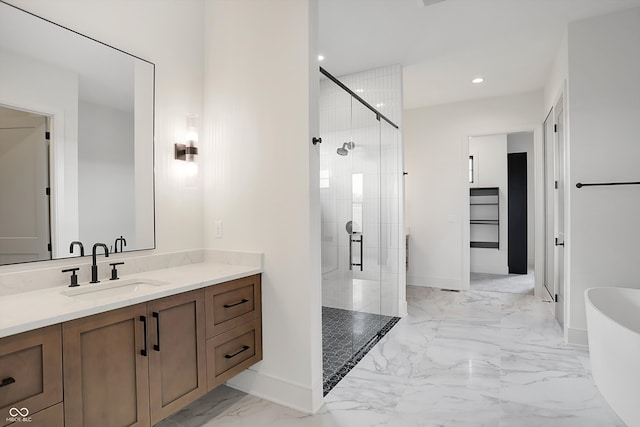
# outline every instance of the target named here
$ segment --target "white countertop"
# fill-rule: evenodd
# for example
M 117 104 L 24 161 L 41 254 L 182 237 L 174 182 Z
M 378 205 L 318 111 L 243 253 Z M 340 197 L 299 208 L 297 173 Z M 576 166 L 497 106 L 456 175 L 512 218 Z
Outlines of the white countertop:
M 258 267 L 204 262 L 122 276 L 119 280 L 140 279 L 167 283 L 159 286 L 151 286 L 135 293 L 93 299 L 62 295 L 66 291 L 111 284 L 117 281 L 104 280 L 96 284 L 81 283 L 79 287 L 71 288 L 67 286 L 52 288 L 0 297 L 0 338 L 19 333 L 115 309 L 221 283 L 255 274 L 261 273 L 262 269 Z

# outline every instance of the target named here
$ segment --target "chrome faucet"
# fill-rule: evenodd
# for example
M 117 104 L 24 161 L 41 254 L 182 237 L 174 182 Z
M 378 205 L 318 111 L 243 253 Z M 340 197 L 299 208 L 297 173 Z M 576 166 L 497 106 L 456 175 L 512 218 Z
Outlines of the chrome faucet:
M 92 256 L 91 279 L 91 283 L 99 283 L 98 276 L 98 269 L 96 261 L 96 255 L 97 247 L 102 247 L 104 250 L 105 257 L 109 257 L 109 251 L 106 244 L 102 243 L 94 243 L 92 250 Z
M 70 245 L 70 250 L 69 248 L 70 253 L 73 253 L 74 251 L 74 246 L 77 245 L 80 247 L 80 256 L 84 256 L 84 248 L 83 244 L 79 241 L 72 241 Z

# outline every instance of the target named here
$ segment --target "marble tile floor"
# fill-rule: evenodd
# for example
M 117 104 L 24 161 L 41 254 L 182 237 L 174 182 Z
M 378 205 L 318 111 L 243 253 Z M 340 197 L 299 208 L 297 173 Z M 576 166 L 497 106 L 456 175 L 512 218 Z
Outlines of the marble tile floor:
M 260 427 L 264 426 L 363 427 L 372 426 L 407 427 L 419 426 L 571 427 L 623 427 L 624 423 L 611 410 L 600 394 L 591 377 L 588 352 L 584 349 L 566 345 L 548 304 L 533 296 L 483 291 L 447 292 L 431 288 L 407 287 L 409 315 L 400 320 L 396 325 L 326 397 L 324 406 L 313 416 L 222 386 L 158 425 L 164 427 L 235 426 Z
M 533 268 L 529 268 L 528 274 L 511 274 L 505 275 L 482 273 L 470 273 L 470 286 L 471 290 L 484 291 L 501 292 L 528 295 L 534 295 L 534 279 Z

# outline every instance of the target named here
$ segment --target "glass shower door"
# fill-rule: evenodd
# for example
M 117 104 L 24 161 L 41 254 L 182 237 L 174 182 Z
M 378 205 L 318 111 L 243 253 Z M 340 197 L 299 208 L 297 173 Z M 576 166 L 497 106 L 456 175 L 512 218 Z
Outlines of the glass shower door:
M 380 266 L 379 261 L 380 193 L 380 123 L 372 112 L 342 91 L 334 96 L 333 103 L 341 106 L 332 118 L 330 112 L 321 115 L 321 135 L 323 140 L 320 156 L 320 173 L 322 241 L 323 306 L 353 311 L 380 314 Z M 340 93 L 349 97 L 344 100 Z
M 380 122 L 375 114 L 360 102 L 352 99 L 351 129 L 353 148 L 350 153 L 351 158 L 351 205 L 349 211 L 353 229 L 348 237 L 349 249 L 351 300 L 352 320 L 351 329 L 353 354 L 357 359 L 358 353 L 368 351 L 369 344 L 375 339 L 381 327 L 381 312 L 380 219 L 381 197 Z
M 320 177 L 322 240 L 323 343 L 325 380 L 325 392 L 327 382 L 331 377 L 336 384 L 345 372 L 344 368 L 358 359 L 359 353 L 368 350 L 368 346 L 381 328 L 380 317 L 380 124 L 375 114 L 347 93 L 336 86 L 323 89 L 320 120 L 322 143 L 320 147 Z

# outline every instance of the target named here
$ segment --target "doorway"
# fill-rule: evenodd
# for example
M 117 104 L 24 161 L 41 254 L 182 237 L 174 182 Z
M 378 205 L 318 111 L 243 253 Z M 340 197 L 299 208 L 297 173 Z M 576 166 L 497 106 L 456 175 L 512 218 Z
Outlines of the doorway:
M 529 131 L 469 137 L 469 144 L 470 258 L 470 289 L 474 290 L 534 295 L 535 282 L 534 271 L 534 221 L 535 217 L 534 144 L 534 131 Z
M 527 274 L 528 263 L 527 256 L 527 244 L 528 240 L 527 231 L 527 161 L 527 152 L 510 152 L 507 156 L 507 165 L 508 177 L 507 181 L 508 215 L 508 264 L 509 274 Z
M 49 213 L 49 166 L 48 116 L 0 106 L 0 200 L 0 264 L 8 264 L 51 259 L 51 247 Z

